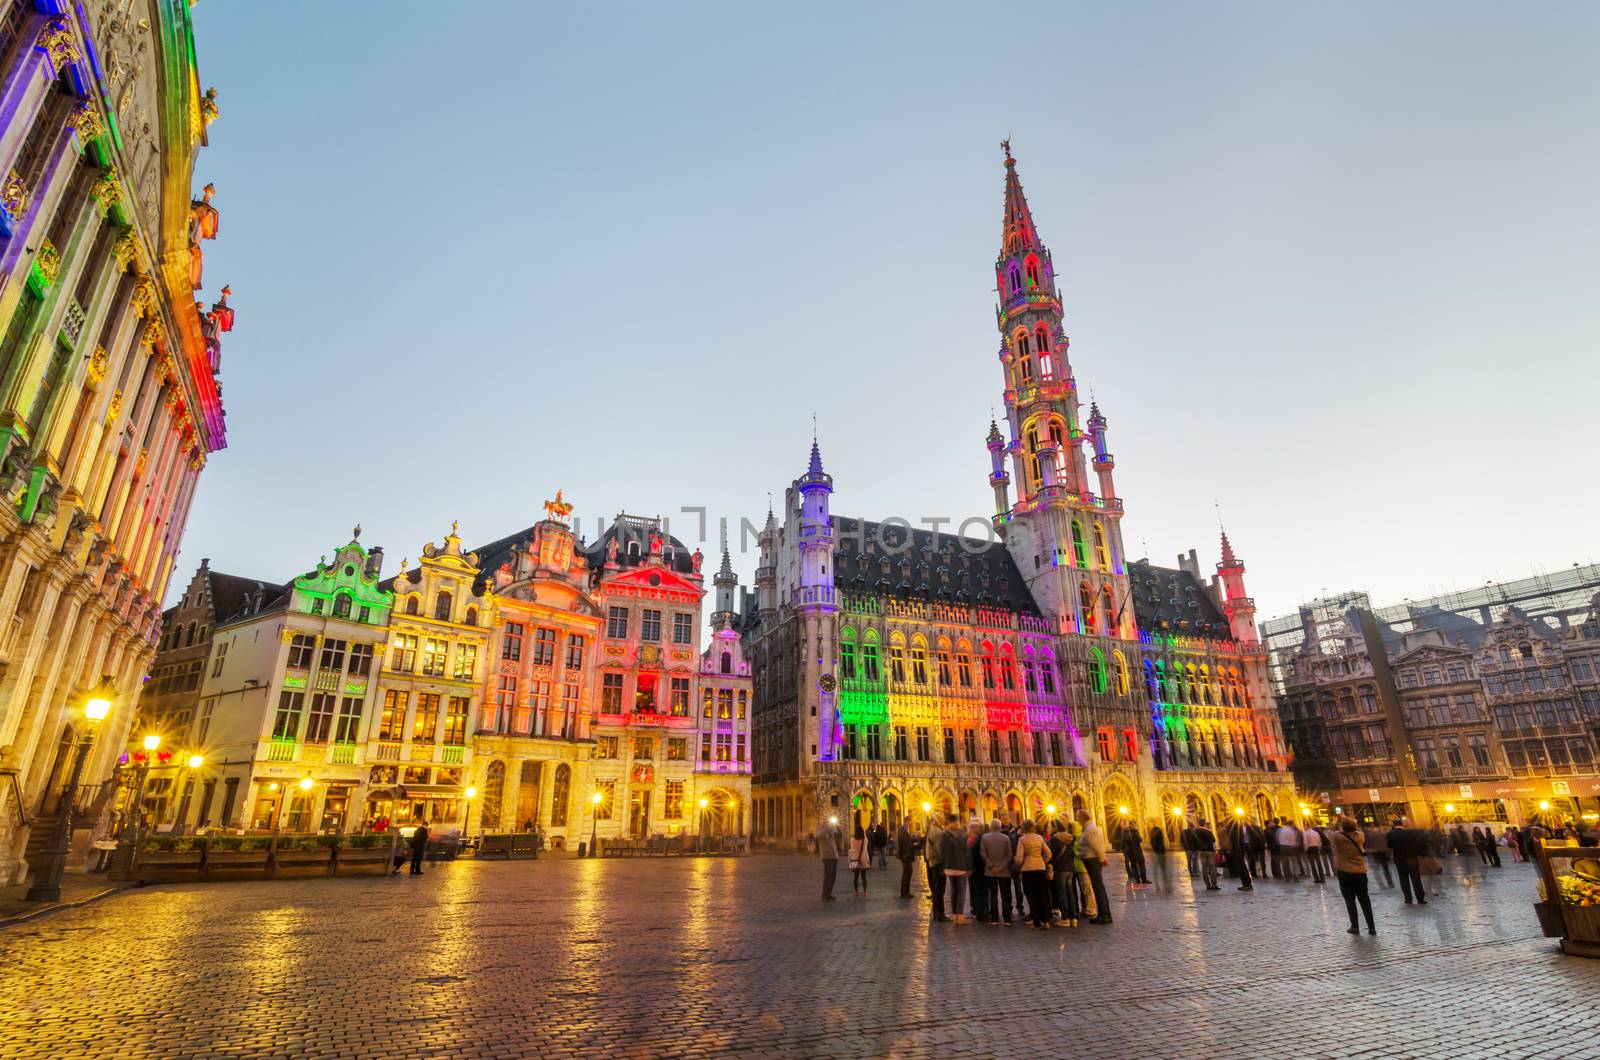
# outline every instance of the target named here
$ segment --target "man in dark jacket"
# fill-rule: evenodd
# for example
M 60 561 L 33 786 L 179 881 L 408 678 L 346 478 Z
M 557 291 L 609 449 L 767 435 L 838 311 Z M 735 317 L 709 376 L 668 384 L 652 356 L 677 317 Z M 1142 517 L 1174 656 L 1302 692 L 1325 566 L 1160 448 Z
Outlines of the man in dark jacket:
M 1405 904 L 1427 904 L 1419 869 L 1419 859 L 1425 849 L 1425 836 L 1420 830 L 1404 827 L 1401 818 L 1395 818 L 1387 837 L 1389 849 L 1394 859 L 1399 876 Z
M 901 861 L 902 871 L 899 898 L 904 899 L 911 899 L 911 881 L 914 862 L 920 849 L 920 844 L 911 831 L 907 820 L 903 820 L 896 834 L 895 841 L 896 856 Z
M 425 823 L 419 823 L 409 841 L 411 854 L 410 875 L 421 875 L 423 871 L 421 866 L 426 852 L 429 838 L 429 831 Z
M 1194 852 L 1202 874 L 1206 890 L 1219 890 L 1216 867 L 1216 842 L 1214 834 L 1202 820 L 1189 830 L 1194 847 Z
M 1199 868 L 1199 862 L 1196 845 L 1195 828 L 1186 822 L 1185 826 L 1180 833 L 1180 842 L 1185 855 L 1186 865 L 1189 877 L 1193 878 L 1197 875 Z

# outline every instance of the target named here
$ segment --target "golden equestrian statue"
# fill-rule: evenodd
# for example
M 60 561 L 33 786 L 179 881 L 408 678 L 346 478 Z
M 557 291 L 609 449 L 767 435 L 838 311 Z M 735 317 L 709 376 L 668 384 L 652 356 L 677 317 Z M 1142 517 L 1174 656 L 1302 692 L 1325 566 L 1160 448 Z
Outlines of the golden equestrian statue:
M 562 490 L 558 489 L 554 500 L 546 500 L 543 505 L 548 518 L 565 524 L 573 509 L 573 505 L 563 500 Z

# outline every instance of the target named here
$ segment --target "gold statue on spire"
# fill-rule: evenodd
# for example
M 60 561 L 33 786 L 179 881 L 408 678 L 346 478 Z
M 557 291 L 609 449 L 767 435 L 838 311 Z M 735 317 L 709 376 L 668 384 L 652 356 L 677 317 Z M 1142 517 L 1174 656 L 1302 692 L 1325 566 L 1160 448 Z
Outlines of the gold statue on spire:
M 547 518 L 565 525 L 574 505 L 563 500 L 563 491 L 559 488 L 554 499 L 543 502 Z

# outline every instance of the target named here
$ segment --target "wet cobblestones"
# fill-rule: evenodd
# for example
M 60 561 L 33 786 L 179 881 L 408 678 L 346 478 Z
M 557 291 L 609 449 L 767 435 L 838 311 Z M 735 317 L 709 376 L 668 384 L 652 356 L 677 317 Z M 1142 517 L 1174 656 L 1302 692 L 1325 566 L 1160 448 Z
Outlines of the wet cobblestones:
M 870 897 L 854 900 L 842 872 L 839 902 L 819 903 L 816 861 L 761 854 L 744 860 L 558 861 L 439 864 L 421 879 L 329 879 L 151 888 L 0 932 L 0 1052 L 9 1057 L 697 1057 L 723 1054 L 833 1056 L 1600 1057 L 1600 963 L 1562 956 L 1537 930 L 1531 865 L 1489 871 L 1455 863 L 1442 899 L 1408 909 L 1395 889 L 1374 885 L 1380 935 L 1348 937 L 1337 888 L 1264 881 L 1253 894 L 1195 891 L 1181 873 L 1172 891 L 1127 889 L 1117 868 L 1108 872 L 1116 924 L 1046 932 L 975 925 L 927 925 L 925 904 L 895 899 L 897 868 L 872 873 Z

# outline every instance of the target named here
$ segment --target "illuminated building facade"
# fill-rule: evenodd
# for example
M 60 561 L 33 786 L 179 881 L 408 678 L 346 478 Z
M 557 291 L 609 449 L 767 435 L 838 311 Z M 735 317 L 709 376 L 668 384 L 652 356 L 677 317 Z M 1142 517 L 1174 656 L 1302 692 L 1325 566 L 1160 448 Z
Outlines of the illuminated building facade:
M 218 374 L 221 337 L 234 323 L 225 288 L 208 311 L 201 308 L 202 242 L 216 237 L 219 218 L 211 189 L 192 199 L 194 165 L 216 112 L 215 93 L 200 91 L 187 2 L 176 0 L 127 3 L 12 0 L 0 5 L 0 490 L 0 769 L 14 779 L 0 786 L 0 882 L 25 876 L 35 838 L 51 835 L 59 822 L 61 789 L 84 723 L 78 708 L 87 690 L 109 678 L 115 701 L 86 765 L 74 825 L 88 832 L 104 825 L 115 785 L 109 782 L 135 716 L 139 685 L 156 651 L 162 603 L 198 479 L 208 455 L 226 444 Z
M 247 595 L 239 612 L 221 622 L 212 635 L 212 649 L 195 719 L 180 745 L 183 754 L 200 752 L 205 758 L 188 826 L 291 831 L 345 831 L 358 826 L 369 776 L 365 734 L 376 711 L 378 676 L 394 596 L 379 585 L 382 549 L 361 547 L 358 527 L 351 541 L 276 593 L 265 590 Z
M 1253 819 L 1297 812 L 1242 566 L 1224 535 L 1221 562 L 1208 585 L 1192 552 L 1173 570 L 1125 558 L 1106 419 L 1095 405 L 1083 421 L 1050 254 L 1040 241 L 1007 148 L 1001 253 L 996 264 L 1006 429 L 993 422 L 987 438 L 996 540 L 837 517 L 829 511 L 833 484 L 814 441 L 808 468 L 787 490 L 781 521 L 771 514 L 762 536 L 754 608 L 741 618 L 756 675 L 755 836 L 782 844 L 809 833 L 821 815 L 896 821 L 923 808 L 1036 817 L 1083 806 L 1106 823 L 1176 824 L 1185 816 L 1220 821 L 1242 811 Z
M 463 553 L 455 524 L 442 543 L 427 542 L 414 568 L 402 560 L 400 573 L 386 587 L 394 598 L 378 677 L 377 710 L 366 737 L 368 774 L 364 821 L 369 824 L 383 817 L 395 822 L 425 821 L 436 830 L 466 825 L 465 780 L 471 771 L 472 733 L 479 717 L 489 645 L 495 620 L 494 598 L 481 583 L 475 556 Z
M 1300 786 L 1321 807 L 1375 823 L 1399 814 L 1424 823 L 1493 822 L 1558 824 L 1600 818 L 1600 594 L 1593 594 L 1600 568 L 1589 568 L 1374 610 L 1363 593 L 1353 593 L 1309 603 L 1299 610 L 1300 635 L 1277 653 L 1282 685 L 1278 704 L 1294 754 L 1293 769 Z M 1280 619 L 1267 626 L 1286 634 Z

